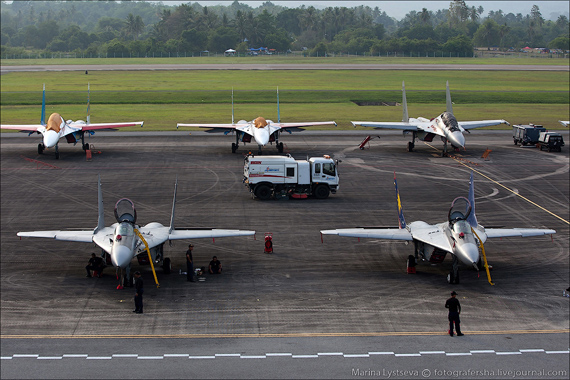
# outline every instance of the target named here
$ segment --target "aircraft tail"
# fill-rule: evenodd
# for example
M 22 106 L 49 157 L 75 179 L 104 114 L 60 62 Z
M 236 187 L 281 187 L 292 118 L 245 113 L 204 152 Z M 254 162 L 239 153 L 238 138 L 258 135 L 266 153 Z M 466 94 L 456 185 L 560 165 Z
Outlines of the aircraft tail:
M 401 229 L 406 228 L 406 224 L 401 203 L 399 192 L 396 179 L 396 174 L 394 171 L 394 182 L 397 199 L 398 213 L 399 228 Z
M 101 182 L 100 175 L 98 177 L 98 221 L 97 226 L 95 229 L 94 233 L 96 233 L 105 227 L 104 216 L 104 208 L 102 194 Z
M 171 216 L 169 231 L 169 235 L 170 234 L 173 232 L 174 228 L 174 224 L 175 208 L 176 201 L 177 185 L 177 176 L 176 178 L 174 192 L 172 209 Z
M 87 113 L 86 119 L 86 123 L 89 124 L 90 124 L 90 85 L 88 82 L 88 90 L 87 105 L 87 109 L 86 113 Z
M 478 226 L 475 210 L 474 188 L 473 172 L 471 172 L 470 180 L 469 182 L 469 186 L 468 201 L 470 202 L 471 206 L 471 212 L 467 218 L 467 222 L 474 228 Z
M 45 118 L 46 116 L 46 109 L 45 104 L 46 106 L 45 95 L 45 84 L 44 82 L 43 87 L 42 104 L 41 117 L 40 124 L 45 126 L 46 124 Z
M 278 123 L 282 122 L 280 120 L 280 114 L 279 101 L 279 97 L 278 86 L 277 89 L 277 121 Z
M 232 86 L 232 97 L 231 95 L 232 99 L 232 125 L 236 124 L 234 122 L 234 90 Z
M 404 122 L 408 122 L 409 120 L 409 118 L 407 104 L 405 89 L 405 84 L 403 80 L 402 86 L 403 98 L 402 102 L 403 110 L 403 116 L 402 121 Z
M 452 104 L 449 86 L 449 82 L 447 80 L 446 82 L 446 111 L 451 113 L 453 114 Z

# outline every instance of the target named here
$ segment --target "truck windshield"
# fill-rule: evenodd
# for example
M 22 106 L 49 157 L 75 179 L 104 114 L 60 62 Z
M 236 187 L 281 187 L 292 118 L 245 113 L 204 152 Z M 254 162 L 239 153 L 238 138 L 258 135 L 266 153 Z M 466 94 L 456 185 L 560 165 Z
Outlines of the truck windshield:
M 328 175 L 334 176 L 336 175 L 334 163 L 323 163 L 323 174 Z

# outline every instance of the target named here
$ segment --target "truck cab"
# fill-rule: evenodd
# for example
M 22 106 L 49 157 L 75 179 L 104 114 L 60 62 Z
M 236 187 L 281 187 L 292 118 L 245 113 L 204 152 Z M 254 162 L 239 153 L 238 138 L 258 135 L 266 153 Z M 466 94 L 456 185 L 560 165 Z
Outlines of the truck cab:
M 542 151 L 544 147 L 548 152 L 555 151 L 561 152 L 561 149 L 564 144 L 563 138 L 560 133 L 550 132 L 541 132 L 539 137 L 538 146 Z

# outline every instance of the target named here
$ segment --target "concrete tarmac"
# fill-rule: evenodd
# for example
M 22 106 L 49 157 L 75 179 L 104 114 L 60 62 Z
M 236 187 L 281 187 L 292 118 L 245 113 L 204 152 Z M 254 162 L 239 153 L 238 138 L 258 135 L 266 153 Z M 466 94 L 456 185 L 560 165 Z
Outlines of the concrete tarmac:
M 286 344 L 277 352 L 318 355 L 317 348 L 306 346 L 335 337 L 335 343 L 327 343 L 326 353 L 366 354 L 379 348 L 358 348 L 359 338 L 372 338 L 392 352 L 413 353 L 445 348 L 451 338 L 447 336 L 447 312 L 443 306 L 451 290 L 456 290 L 463 308 L 462 327 L 467 336 L 482 336 L 485 341 L 462 340 L 462 350 L 502 349 L 502 340 L 520 336 L 521 343 L 508 350 L 542 349 L 566 353 L 532 357 L 548 367 L 565 370 L 568 360 L 569 299 L 561 295 L 569 285 L 569 158 L 567 145 L 561 153 L 550 153 L 533 148 L 514 147 L 509 131 L 477 131 L 466 136 L 468 150 L 457 154 L 457 159 L 439 157 L 441 142 L 416 142 L 416 152 L 407 152 L 407 138 L 396 132 L 369 132 L 377 137 L 363 150 L 357 148 L 367 132 L 305 132 L 281 136 L 287 150 L 297 159 L 328 154 L 340 160 L 340 191 L 326 200 L 277 200 L 263 202 L 252 198 L 242 183 L 243 155 L 252 144 L 231 155 L 233 137 L 192 132 L 161 134 L 98 133 L 90 139 L 94 157 L 88 162 L 79 146 L 61 144 L 59 161 L 49 151 L 39 156 L 35 148 L 40 139 L 20 134 L 1 135 L 1 313 L 2 379 L 6 362 L 24 372 L 18 354 L 54 355 L 81 354 L 98 355 L 93 342 L 67 352 L 65 339 L 96 337 L 125 343 L 125 349 L 105 350 L 100 355 L 129 354 L 139 342 L 123 338 L 150 337 L 148 355 L 180 354 L 199 355 L 198 351 L 165 350 L 159 338 L 205 339 L 206 356 L 236 354 L 224 349 L 226 342 L 253 338 L 248 349 L 241 349 L 242 355 L 267 356 L 271 348 L 255 346 L 270 338 Z M 140 225 L 154 221 L 169 224 L 175 178 L 179 182 L 175 224 L 177 228 L 196 227 L 256 229 L 257 239 L 249 237 L 193 240 L 195 264 L 206 267 L 213 254 L 218 256 L 224 267 L 223 275 L 205 275 L 203 281 L 188 283 L 179 270 L 185 271 L 184 256 L 188 240 L 165 245 L 166 255 L 172 259 L 174 273 L 166 275 L 157 269 L 160 288 L 155 287 L 150 267 L 133 263 L 133 270 L 141 270 L 145 282 L 144 315 L 133 315 L 133 288 L 118 290 L 114 270 L 107 267 L 102 278 L 85 278 L 85 268 L 91 252 L 101 252 L 94 244 L 59 242 L 46 239 L 17 239 L 17 231 L 94 228 L 97 222 L 97 174 L 101 174 L 107 225 L 113 223 L 113 204 L 124 196 L 135 202 Z M 485 245 L 494 286 L 489 285 L 485 273 L 462 267 L 460 284 L 450 285 L 445 281 L 451 262 L 449 256 L 441 265 L 419 264 L 415 275 L 406 275 L 406 260 L 414 246 L 394 241 L 361 240 L 327 236 L 322 244 L 319 230 L 360 226 L 397 226 L 393 176 L 396 171 L 406 221 L 444 222 L 453 198 L 467 195 L 470 171 L 474 170 L 477 218 L 483 226 L 554 228 L 558 233 L 552 237 L 490 239 Z M 327 368 L 308 363 L 307 376 L 291 373 L 292 377 L 327 377 Z M 263 234 L 273 232 L 274 254 L 263 254 Z M 290 360 L 275 364 L 281 369 L 291 365 Z M 264 154 L 276 154 L 274 147 L 266 147 Z M 487 148 L 491 150 L 487 160 L 480 158 Z M 426 334 L 433 338 L 427 340 L 416 338 Z M 437 359 L 443 369 L 449 362 Z M 353 377 L 350 372 L 339 377 Z

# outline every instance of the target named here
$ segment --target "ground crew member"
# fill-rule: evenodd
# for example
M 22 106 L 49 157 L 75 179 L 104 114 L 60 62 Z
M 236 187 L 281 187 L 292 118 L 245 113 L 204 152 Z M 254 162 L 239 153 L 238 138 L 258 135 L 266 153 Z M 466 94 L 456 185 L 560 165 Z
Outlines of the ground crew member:
M 103 262 L 102 258 L 98 257 L 97 258 L 95 253 L 92 253 L 87 266 L 85 267 L 87 272 L 87 276 L 85 277 L 92 277 L 90 270 L 97 271 L 98 275 L 98 277 L 101 277 L 101 273 L 103 268 Z
M 189 243 L 188 249 L 186 252 L 187 275 L 187 281 L 192 282 L 194 282 L 194 269 L 192 252 L 193 250 L 193 245 Z
M 134 295 L 135 308 L 134 312 L 138 314 L 142 314 L 143 312 L 143 295 L 144 291 L 143 282 L 141 275 L 139 271 L 134 272 L 135 282 L 135 297 Z
M 445 307 L 449 309 L 448 319 L 449 321 L 449 330 L 448 332 L 450 336 L 454 337 L 454 329 L 453 325 L 455 322 L 455 329 L 457 333 L 457 336 L 462 336 L 465 334 L 461 333 L 460 324 L 460 320 L 459 315 L 461 311 L 461 307 L 459 301 L 456 297 L 457 293 L 453 290 L 451 293 L 451 298 L 448 299 L 445 304 Z
M 216 256 L 213 256 L 213 258 L 211 262 L 209 264 L 209 273 L 214 274 L 221 274 L 222 272 L 222 267 L 221 263 L 217 258 Z

